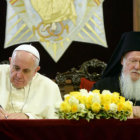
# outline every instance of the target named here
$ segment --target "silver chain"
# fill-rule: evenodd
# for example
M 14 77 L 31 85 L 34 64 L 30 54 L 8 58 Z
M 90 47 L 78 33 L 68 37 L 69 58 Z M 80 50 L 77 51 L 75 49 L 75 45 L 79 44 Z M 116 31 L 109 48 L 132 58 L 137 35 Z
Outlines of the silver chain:
M 22 113 L 24 107 L 27 101 L 29 94 L 31 85 L 31 81 L 28 89 L 28 90 L 27 94 L 28 92 L 27 96 L 24 97 L 26 98 L 23 105 L 20 110 L 20 113 Z M 16 112 L 12 101 L 12 86 L 10 82 L 10 100 L 12 107 L 12 108 L 16 114 Z M 24 95 L 25 93 L 25 87 L 24 89 Z

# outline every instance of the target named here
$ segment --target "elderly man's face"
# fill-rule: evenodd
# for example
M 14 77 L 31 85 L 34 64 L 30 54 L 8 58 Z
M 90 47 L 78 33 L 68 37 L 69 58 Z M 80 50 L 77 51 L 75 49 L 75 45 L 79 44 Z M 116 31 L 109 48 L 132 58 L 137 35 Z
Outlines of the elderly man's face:
M 10 80 L 12 84 L 15 88 L 22 88 L 28 84 L 32 79 L 35 74 L 40 68 L 39 65 L 36 69 L 35 62 L 35 56 L 32 55 L 32 54 L 25 51 L 16 51 L 16 52 L 12 58 L 10 58 Z
M 124 74 L 130 74 L 131 79 L 134 81 L 138 80 L 140 77 L 140 51 L 130 51 L 132 52 L 128 52 L 125 56 L 125 62 L 124 59 L 122 59 L 121 64 L 123 65 L 124 69 Z

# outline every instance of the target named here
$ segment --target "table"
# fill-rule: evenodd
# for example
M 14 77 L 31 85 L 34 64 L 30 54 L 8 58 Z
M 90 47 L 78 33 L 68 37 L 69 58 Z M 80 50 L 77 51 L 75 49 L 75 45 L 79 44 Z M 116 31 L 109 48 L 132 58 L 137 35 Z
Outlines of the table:
M 0 139 L 3 140 L 11 139 L 18 140 L 29 140 L 27 139 L 34 140 L 139 140 L 140 138 L 140 119 L 129 119 L 126 121 L 121 121 L 113 119 L 105 120 L 107 119 L 95 120 L 90 120 L 92 121 L 88 122 L 85 120 L 78 120 L 80 121 L 72 120 L 65 120 L 61 119 L 57 120 L 51 119 L 43 119 L 41 120 L 0 120 Z

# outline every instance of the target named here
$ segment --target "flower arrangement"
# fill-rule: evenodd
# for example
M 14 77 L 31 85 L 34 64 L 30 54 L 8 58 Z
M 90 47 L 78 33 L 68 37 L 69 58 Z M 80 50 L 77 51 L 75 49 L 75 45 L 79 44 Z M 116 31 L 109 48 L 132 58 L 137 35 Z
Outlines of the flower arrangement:
M 89 121 L 92 119 L 99 119 L 103 118 L 107 119 L 112 118 L 122 120 L 127 120 L 127 116 L 128 117 L 131 115 L 132 111 L 132 102 L 128 100 L 126 101 L 124 97 L 118 95 L 120 94 L 116 92 L 111 93 L 109 90 L 103 90 L 101 94 L 100 91 L 101 90 L 95 90 L 88 92 L 87 90 L 83 89 L 79 90 L 81 91 L 74 91 L 69 93 L 64 96 L 64 101 L 62 101 L 57 109 L 56 113 L 59 117 L 61 119 L 74 119 L 78 120 L 81 119 L 85 119 Z

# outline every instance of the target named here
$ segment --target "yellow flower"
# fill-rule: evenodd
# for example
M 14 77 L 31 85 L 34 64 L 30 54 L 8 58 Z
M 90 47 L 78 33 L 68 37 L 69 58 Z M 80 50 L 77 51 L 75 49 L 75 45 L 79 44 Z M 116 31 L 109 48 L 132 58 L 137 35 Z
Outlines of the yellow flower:
M 114 94 L 118 96 L 121 94 L 117 92 L 113 92 L 112 94 Z
M 99 93 L 100 95 L 100 90 L 99 90 L 96 89 L 91 92 L 95 93 Z
M 132 112 L 132 103 L 130 101 L 126 101 L 124 104 L 123 109 L 125 111 Z
M 125 102 L 125 97 L 120 96 L 120 102 Z
M 68 105 L 68 102 L 64 102 L 66 101 L 62 102 L 60 106 L 60 110 L 66 112 L 70 112 L 71 111 L 71 107 L 69 103 Z
M 90 109 L 93 102 L 92 103 L 93 96 L 91 95 L 87 97 L 86 96 L 86 101 L 85 105 L 86 103 L 86 108 L 89 109 Z
M 132 102 L 128 101 L 124 102 L 119 102 L 118 105 L 118 111 L 125 111 L 132 112 Z
M 86 104 L 86 108 L 89 109 L 91 108 L 91 104 L 87 103 Z
M 78 106 L 76 105 L 72 105 L 71 108 L 72 113 L 74 113 L 78 111 Z
M 86 104 L 87 97 L 85 96 L 79 96 L 78 99 L 81 104 Z
M 91 109 L 94 111 L 92 112 L 97 112 L 98 113 L 100 111 L 101 107 L 102 106 L 98 103 L 96 102 L 92 104 Z
M 68 101 L 70 98 L 70 96 L 66 96 L 65 99 L 65 101 Z
M 114 103 L 118 103 L 119 101 L 119 93 L 115 92 L 113 92 L 112 95 L 111 102 Z
M 123 111 L 123 106 L 124 106 L 123 102 L 120 102 L 116 105 L 118 106 L 117 110 L 120 112 L 121 111 Z
M 103 107 L 104 105 L 104 110 L 107 111 L 111 110 L 110 109 L 110 105 L 108 104 L 104 104 Z
M 102 94 L 101 97 L 101 104 L 104 104 L 102 105 L 106 104 L 110 104 L 111 103 L 112 95 L 110 94 Z
M 93 96 L 91 94 L 88 98 L 87 96 L 87 100 L 86 103 L 91 104 L 92 104 L 92 100 Z

